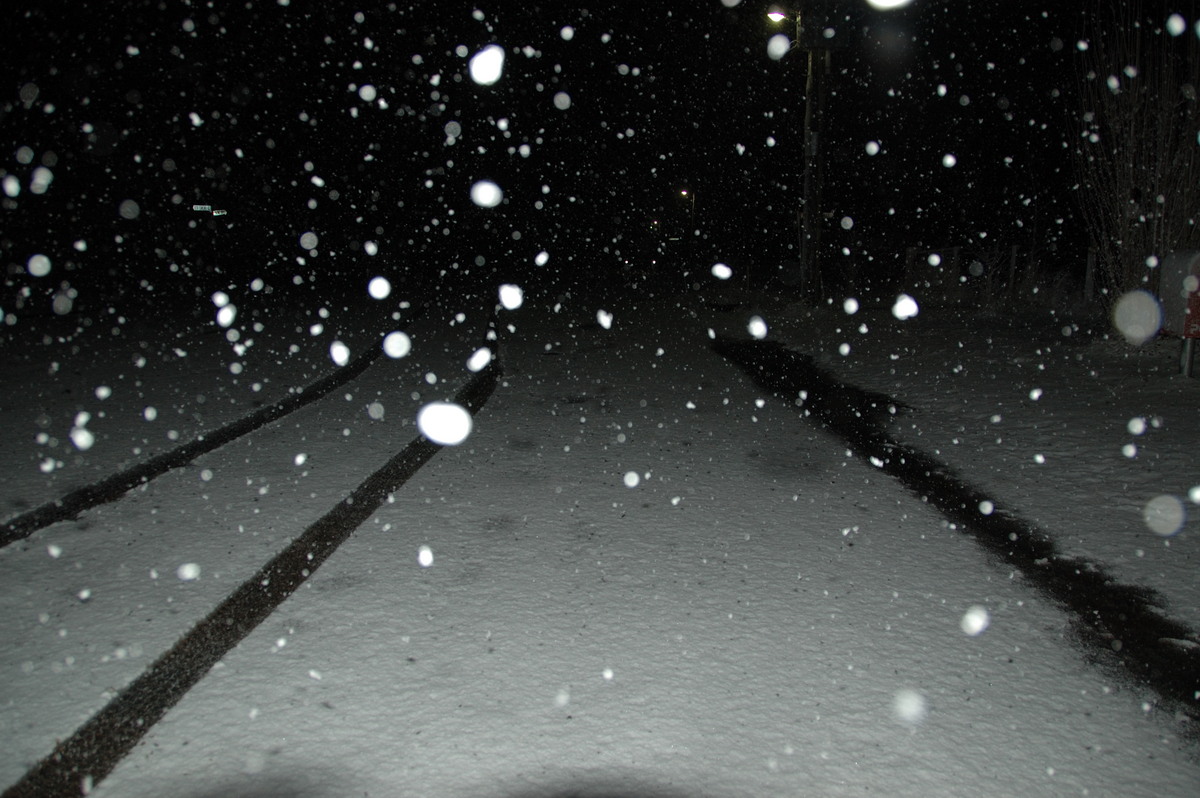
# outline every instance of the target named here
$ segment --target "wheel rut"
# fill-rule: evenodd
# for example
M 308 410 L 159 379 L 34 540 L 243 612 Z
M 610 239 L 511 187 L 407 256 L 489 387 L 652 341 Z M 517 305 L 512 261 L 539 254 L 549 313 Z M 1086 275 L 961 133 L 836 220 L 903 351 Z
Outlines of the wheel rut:
M 742 369 L 749 377 L 842 439 L 854 454 L 898 481 L 1005 564 L 1018 570 L 1025 580 L 1067 612 L 1076 635 L 1092 661 L 1112 665 L 1118 663 L 1125 674 L 1156 692 L 1168 706 L 1200 719 L 1200 636 L 1186 624 L 1168 617 L 1166 601 L 1152 589 L 1119 582 L 1103 563 L 1062 555 L 1050 533 L 1026 521 L 932 455 L 894 438 L 887 430 L 888 419 L 905 405 L 897 399 L 845 383 L 804 355 L 769 341 L 749 341 L 717 338 L 712 349 Z

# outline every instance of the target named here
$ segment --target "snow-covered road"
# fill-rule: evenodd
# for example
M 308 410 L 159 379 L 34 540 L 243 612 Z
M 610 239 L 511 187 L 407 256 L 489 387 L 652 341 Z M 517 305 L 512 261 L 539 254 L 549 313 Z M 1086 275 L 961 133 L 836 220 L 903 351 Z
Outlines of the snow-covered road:
M 1170 714 L 1147 710 L 1155 696 L 1092 664 L 1074 643 L 1068 617 L 949 525 L 934 509 L 753 383 L 711 349 L 708 328 L 739 324 L 737 312 L 710 318 L 696 305 L 621 305 L 609 330 L 595 323 L 595 307 L 568 306 L 559 313 L 531 300 L 519 311 L 501 313 L 504 376 L 464 444 L 444 449 L 402 487 L 288 600 L 202 680 L 93 791 L 93 795 L 713 795 L 954 795 L 965 787 L 991 795 L 1191 795 L 1200 781 L 1193 753 Z M 0 650 L 0 725 L 5 741 L 0 783 L 12 784 L 255 571 L 412 439 L 417 408 L 452 394 L 472 377 L 464 365 L 488 320 L 430 317 L 413 326 L 413 353 L 401 360 L 381 359 L 347 387 L 102 507 L 0 550 L 0 636 L 15 643 Z M 220 390 L 197 367 L 194 384 L 171 383 L 182 397 Z M 74 400 L 42 409 L 54 419 L 76 413 Z M 363 325 L 353 351 L 386 330 Z M 293 361 L 312 375 L 321 354 Z M 126 452 L 138 441 L 101 441 Z M 146 393 L 167 388 L 144 378 Z

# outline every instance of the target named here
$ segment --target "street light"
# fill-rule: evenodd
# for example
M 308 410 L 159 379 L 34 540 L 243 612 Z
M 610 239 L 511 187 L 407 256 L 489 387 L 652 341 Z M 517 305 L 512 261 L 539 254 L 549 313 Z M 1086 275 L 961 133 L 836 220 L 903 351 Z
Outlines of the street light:
M 680 193 L 682 197 L 690 200 L 690 207 L 689 224 L 691 228 L 690 232 L 694 234 L 695 228 L 695 216 L 696 196 L 694 192 L 691 192 L 687 189 L 683 189 Z
M 824 114 L 826 77 L 831 71 L 832 30 L 820 28 L 821 18 L 830 19 L 828 5 L 820 0 L 807 0 L 808 15 L 814 18 L 815 25 L 805 26 L 800 13 L 787 11 L 779 6 L 772 6 L 767 15 L 772 22 L 777 24 L 789 18 L 795 18 L 796 32 L 793 46 L 807 50 L 808 56 L 805 96 L 803 195 L 801 210 L 800 241 L 800 285 L 813 288 L 818 297 L 822 294 L 822 284 L 817 258 L 821 235 L 821 202 L 824 172 L 821 154 Z

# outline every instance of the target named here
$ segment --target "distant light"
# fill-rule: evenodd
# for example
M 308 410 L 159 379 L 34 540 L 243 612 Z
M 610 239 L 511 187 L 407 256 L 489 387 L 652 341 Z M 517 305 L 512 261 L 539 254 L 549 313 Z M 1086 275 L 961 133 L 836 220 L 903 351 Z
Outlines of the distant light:
M 780 11 L 773 11 L 768 12 L 767 16 L 772 22 L 777 23 L 781 22 L 787 18 L 786 14 Z
M 895 10 L 906 6 L 910 4 L 912 0 L 868 0 L 868 4 L 874 8 L 880 10 Z

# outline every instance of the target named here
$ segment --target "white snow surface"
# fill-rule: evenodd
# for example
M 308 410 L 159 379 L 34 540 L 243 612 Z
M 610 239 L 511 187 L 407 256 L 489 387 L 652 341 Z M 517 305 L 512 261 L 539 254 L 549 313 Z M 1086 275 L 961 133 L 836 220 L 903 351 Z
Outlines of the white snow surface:
M 995 505 L 1048 529 L 1062 548 L 1108 564 L 1120 579 L 1160 590 L 1172 616 L 1200 629 L 1196 539 L 1200 382 L 1177 376 L 1174 344 L 1065 336 L 1054 319 L 982 318 L 929 309 L 900 322 L 887 303 L 863 303 L 858 313 L 780 305 L 714 313 L 690 298 L 597 330 L 593 307 L 550 308 L 530 300 L 505 314 L 498 354 L 506 373 L 463 444 L 440 451 L 271 616 L 201 681 L 92 792 L 97 796 L 479 796 L 1054 795 L 1188 796 L 1200 793 L 1200 770 L 1183 721 L 1155 708 L 1153 694 L 1094 664 L 1073 643 L 1066 616 L 933 510 L 709 350 L 708 329 L 744 337 L 750 318 L 852 382 L 908 403 L 893 431 L 995 494 Z M 347 386 L 124 496 L 0 551 L 0 786 L 15 782 L 253 572 L 418 434 L 413 419 L 426 402 L 448 399 L 467 381 L 486 317 L 460 324 L 433 316 L 415 324 L 408 358 L 381 358 Z M 209 318 L 168 338 L 156 329 L 3 346 L 4 513 L 9 517 L 229 422 L 332 371 L 326 341 L 309 336 L 305 322 L 265 330 L 241 359 Z M 1191 516 L 1172 538 L 1147 529 L 1142 508 L 1163 493 L 1182 498 Z M 355 355 L 395 327 L 337 333 Z M 95 444 L 81 452 L 68 442 L 74 418 L 86 410 Z M 1147 419 L 1144 435 L 1130 434 L 1131 418 Z

